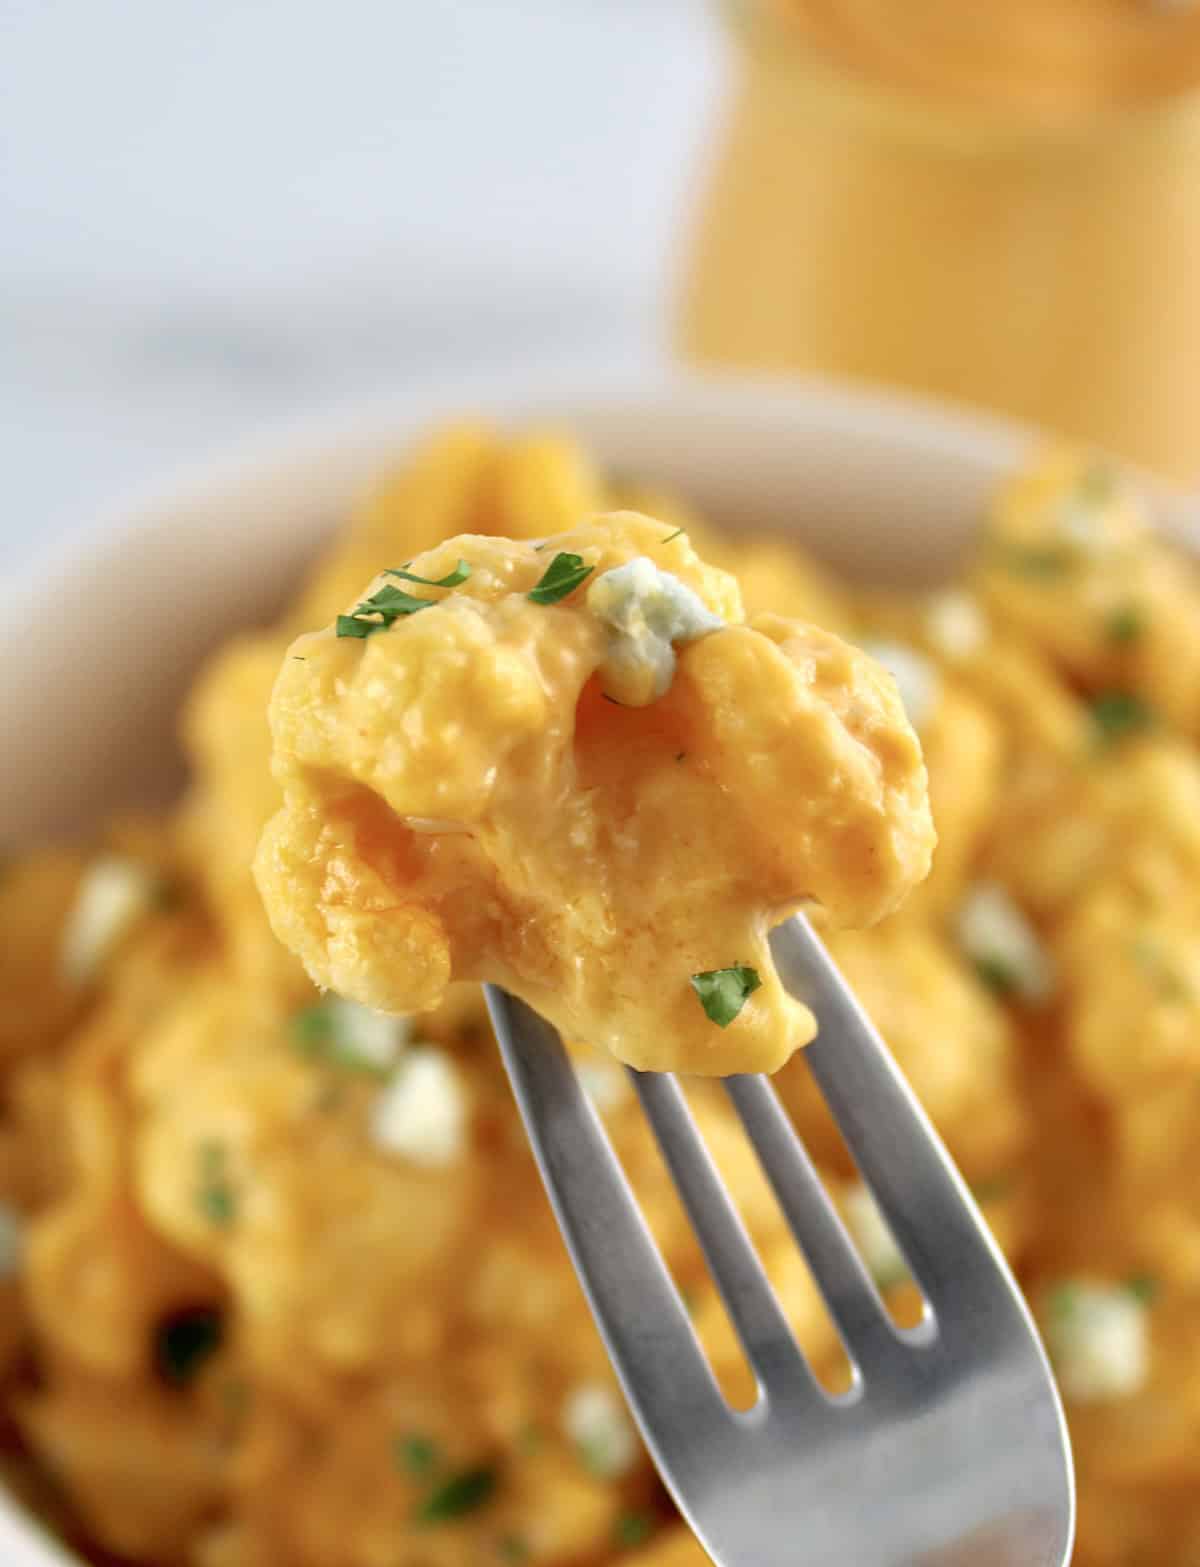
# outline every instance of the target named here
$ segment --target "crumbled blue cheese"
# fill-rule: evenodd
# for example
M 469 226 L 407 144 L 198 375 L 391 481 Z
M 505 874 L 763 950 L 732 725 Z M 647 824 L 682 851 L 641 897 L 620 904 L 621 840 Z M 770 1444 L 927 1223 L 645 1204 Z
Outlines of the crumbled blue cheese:
M 974 656 L 986 642 L 989 634 L 987 618 L 981 606 L 973 596 L 960 590 L 948 590 L 931 597 L 924 608 L 924 629 L 935 651 L 949 662 L 959 662 Z
M 587 607 L 609 629 L 608 644 L 601 674 L 604 691 L 618 702 L 631 706 L 644 706 L 664 695 L 670 686 L 676 666 L 675 647 L 700 639 L 724 627 L 723 619 L 708 609 L 696 592 L 671 573 L 658 568 L 650 558 L 639 556 L 598 576 L 587 589 Z
M 956 928 L 959 945 L 983 978 L 1001 993 L 1012 993 L 1031 1003 L 1045 1002 L 1053 992 L 1055 980 L 1052 962 L 1032 924 L 1004 889 L 995 883 L 979 882 L 968 891 L 957 913 Z
M 412 1026 L 411 1018 L 383 1013 L 330 993 L 321 1006 L 328 1023 L 334 1055 L 343 1063 L 385 1071 L 396 1064 L 410 1038 Z
M 593 1106 L 602 1116 L 614 1111 L 629 1100 L 632 1092 L 626 1069 L 612 1057 L 598 1055 L 578 1062 L 576 1066 L 577 1079 Z
M 940 696 L 941 683 L 937 667 L 920 652 L 906 644 L 880 639 L 866 639 L 861 643 L 862 649 L 886 668 L 895 680 L 903 707 L 911 725 L 919 731 L 932 715 Z
M 371 1112 L 371 1136 L 377 1147 L 387 1153 L 399 1155 L 419 1165 L 432 1168 L 449 1166 L 465 1151 L 468 1127 L 468 1104 L 457 1067 L 446 1052 L 434 1046 L 422 1045 L 408 1049 L 377 1098 Z
M 570 1392 L 563 1407 L 562 1420 L 564 1431 L 588 1469 L 599 1478 L 616 1479 L 628 1473 L 638 1461 L 640 1444 L 625 1407 L 615 1392 L 603 1383 L 580 1384 Z
M 884 1289 L 910 1276 L 906 1262 L 872 1194 L 864 1183 L 858 1182 L 847 1190 L 842 1199 L 842 1210 L 847 1228 L 871 1277 L 879 1288 Z
M 63 977 L 70 985 L 81 986 L 95 979 L 126 935 L 150 911 L 161 896 L 161 880 L 143 864 L 118 856 L 105 856 L 96 860 L 84 874 L 63 931 L 60 952 L 60 966 Z
M 1127 1286 L 1068 1280 L 1049 1291 L 1045 1301 L 1044 1328 L 1046 1345 L 1063 1395 L 1073 1402 L 1103 1402 L 1132 1395 L 1145 1384 L 1149 1368 L 1148 1310 L 1145 1303 Z
M 18 1273 L 23 1247 L 23 1236 L 24 1226 L 20 1215 L 8 1204 L 0 1203 L 0 1280 L 13 1278 Z

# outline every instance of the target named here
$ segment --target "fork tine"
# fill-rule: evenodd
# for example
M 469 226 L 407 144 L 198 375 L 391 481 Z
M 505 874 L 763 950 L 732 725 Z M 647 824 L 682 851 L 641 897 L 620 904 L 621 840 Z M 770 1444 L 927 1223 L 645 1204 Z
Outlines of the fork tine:
M 854 1248 L 807 1151 L 787 1117 L 772 1086 L 764 1077 L 743 1075 L 726 1078 L 725 1085 L 807 1261 L 847 1351 L 858 1368 L 865 1373 L 896 1354 L 900 1343 L 867 1271 Z
M 970 1306 L 963 1293 L 977 1288 L 991 1298 L 996 1268 L 1011 1282 L 1008 1270 L 940 1140 L 886 1048 L 808 923 L 798 916 L 777 927 L 771 936 L 772 953 L 785 986 L 811 1006 L 819 1019 L 818 1037 L 806 1048 L 805 1057 L 852 1153 L 918 1283 L 933 1306 L 952 1295 L 960 1306 Z M 987 1260 L 991 1268 L 967 1265 Z
M 630 1075 L 697 1235 L 732 1322 L 760 1384 L 767 1394 L 820 1401 L 824 1397 L 796 1342 L 753 1245 L 696 1126 L 678 1082 L 672 1075 L 630 1071 Z
M 700 1346 L 684 1305 L 649 1232 L 627 1180 L 555 1030 L 521 1001 L 493 985 L 484 987 L 492 1022 L 519 1109 L 563 1235 L 613 1364 L 651 1452 L 662 1464 L 664 1439 L 681 1431 L 731 1431 L 731 1416 Z M 669 1469 L 677 1475 L 682 1470 L 679 1452 L 671 1451 Z

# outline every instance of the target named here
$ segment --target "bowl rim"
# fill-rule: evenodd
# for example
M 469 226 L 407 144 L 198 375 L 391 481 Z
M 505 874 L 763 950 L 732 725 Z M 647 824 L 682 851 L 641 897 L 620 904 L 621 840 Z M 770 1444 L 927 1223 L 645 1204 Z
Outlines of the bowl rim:
M 168 513 L 253 480 L 284 474 L 301 459 L 397 443 L 469 412 L 507 424 L 544 420 L 567 427 L 580 408 L 607 410 L 637 406 L 680 414 L 751 413 L 786 424 L 816 413 L 838 425 L 889 433 L 901 442 L 991 464 L 1014 459 L 1043 437 L 1032 427 L 987 411 L 893 390 L 823 377 L 660 366 L 646 373 L 587 367 L 466 373 L 391 395 L 257 423 L 252 430 L 205 453 L 170 465 L 148 479 L 120 489 L 68 523 L 60 536 L 5 574 L 0 593 L 22 602 L 48 577 L 65 570 L 82 570 L 134 543 L 141 532 L 161 529 Z

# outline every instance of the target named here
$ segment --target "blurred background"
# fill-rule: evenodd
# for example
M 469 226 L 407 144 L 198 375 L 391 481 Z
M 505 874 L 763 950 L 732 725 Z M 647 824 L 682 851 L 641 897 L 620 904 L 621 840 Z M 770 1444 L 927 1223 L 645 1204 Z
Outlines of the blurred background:
M 704 364 L 826 374 L 1001 410 L 1106 447 L 1193 486 L 1200 466 L 1200 9 L 1182 0 L 726 0 L 466 0 L 434 7 L 409 0 L 105 0 L 0 0 L 0 437 L 7 488 L 0 569 L 90 516 L 102 501 L 273 420 L 385 396 L 401 401 L 461 373 L 542 363 L 637 369 L 681 352 Z
M 726 72 L 720 27 L 702 0 L 339 0 L 0 0 L 0 443 L 7 496 L 0 525 L 0 568 L 14 566 L 52 535 L 84 522 L 100 503 L 275 418 L 408 391 L 475 367 L 541 360 L 636 366 L 662 351 L 670 248 L 690 171 Z

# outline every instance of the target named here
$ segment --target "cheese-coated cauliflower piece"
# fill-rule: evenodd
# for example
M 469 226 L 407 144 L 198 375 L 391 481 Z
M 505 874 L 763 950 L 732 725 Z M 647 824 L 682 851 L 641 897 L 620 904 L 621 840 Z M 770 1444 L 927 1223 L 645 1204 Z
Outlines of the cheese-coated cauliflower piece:
M 1194 735 L 1200 720 L 1200 643 L 1195 630 L 1200 608 L 1200 573 L 1193 562 L 1154 532 L 1143 497 L 1118 472 L 1084 453 L 1066 449 L 1052 453 L 1004 486 L 992 508 L 986 548 L 976 574 L 979 592 L 998 621 L 1047 654 L 1088 692 L 1120 691 Z
M 875 922 L 927 873 L 933 843 L 924 762 L 890 675 L 833 634 L 767 614 L 745 623 L 735 580 L 698 559 L 685 536 L 641 515 L 617 512 L 540 543 L 462 535 L 381 578 L 335 627 L 298 639 L 284 660 L 271 705 L 275 768 L 286 802 L 261 841 L 255 870 L 274 928 L 319 984 L 381 1011 L 408 1012 L 435 1007 L 452 979 L 493 980 L 522 996 L 566 1033 L 604 1047 L 637 1067 L 708 1074 L 775 1069 L 816 1032 L 811 1012 L 783 991 L 766 947 L 768 927 L 810 901 L 835 925 Z

